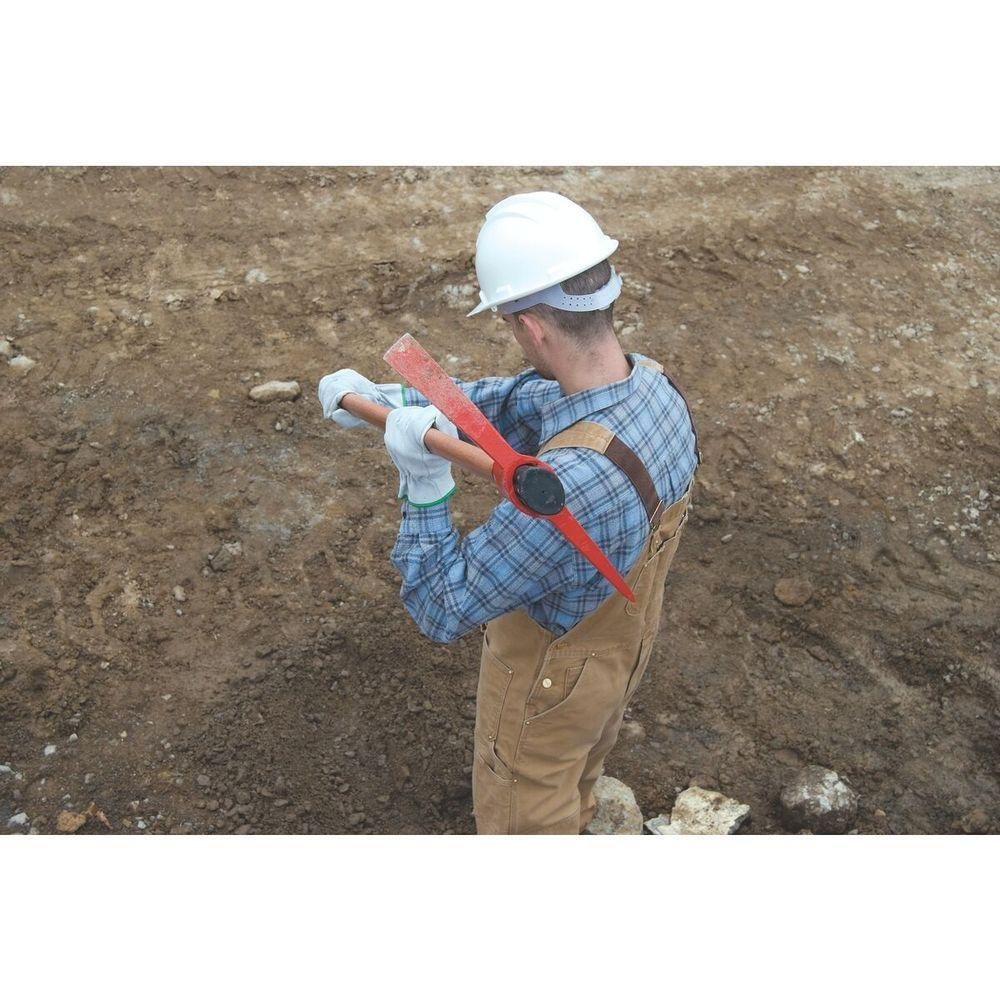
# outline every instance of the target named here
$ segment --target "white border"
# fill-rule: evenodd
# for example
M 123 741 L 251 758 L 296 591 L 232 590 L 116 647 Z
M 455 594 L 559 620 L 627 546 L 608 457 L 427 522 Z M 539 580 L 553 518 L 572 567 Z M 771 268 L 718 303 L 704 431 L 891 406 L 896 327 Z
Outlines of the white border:
M 76 837 L 0 837 L 4 995 L 13 997 L 69 991 L 75 996 L 212 997 L 329 995 L 358 996 L 748 996 L 829 998 L 851 996 L 958 997 L 984 995 L 995 980 L 995 902 L 999 888 L 996 838 L 922 837 L 542 838 L 364 837 Z
M 0 76 L 4 95 L 0 163 L 467 164 L 692 164 L 997 163 L 998 141 L 995 127 L 997 7 L 978 0 L 904 3 L 850 0 L 825 5 L 773 0 L 692 4 L 621 1 L 611 4 L 511 0 L 478 6 L 455 0 L 427 0 L 423 3 L 318 4 L 313 0 L 148 3 L 96 0 L 90 3 L 7 4 L 0 25 L 5 41 Z

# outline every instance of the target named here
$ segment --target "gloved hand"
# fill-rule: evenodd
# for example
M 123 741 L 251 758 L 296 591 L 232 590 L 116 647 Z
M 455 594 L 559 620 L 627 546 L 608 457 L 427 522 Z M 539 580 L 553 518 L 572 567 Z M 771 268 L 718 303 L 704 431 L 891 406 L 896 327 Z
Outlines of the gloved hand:
M 399 383 L 376 384 L 352 369 L 342 369 L 321 378 L 318 388 L 318 396 L 322 406 L 324 417 L 345 428 L 353 428 L 362 425 L 366 422 L 339 408 L 341 398 L 348 392 L 353 392 L 381 405 L 396 408 L 406 405 L 404 387 Z
M 431 426 L 458 438 L 456 426 L 434 406 L 409 406 L 393 410 L 387 417 L 384 439 L 387 449 L 400 474 L 399 496 L 415 506 L 428 507 L 443 502 L 454 492 L 455 486 L 449 461 L 429 452 L 423 444 L 424 435 Z

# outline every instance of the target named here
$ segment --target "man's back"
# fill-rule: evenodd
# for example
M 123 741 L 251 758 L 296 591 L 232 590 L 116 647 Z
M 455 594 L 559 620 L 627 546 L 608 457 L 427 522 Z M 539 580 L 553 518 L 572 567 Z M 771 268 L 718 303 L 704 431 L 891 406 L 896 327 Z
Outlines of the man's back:
M 417 513 L 429 530 L 411 534 L 393 550 L 393 560 L 404 576 L 403 598 L 421 629 L 434 638 L 450 639 L 476 625 L 520 606 L 538 623 L 558 636 L 569 629 L 611 594 L 611 585 L 546 522 L 526 516 L 505 499 L 487 521 L 459 543 L 457 538 L 432 541 L 434 513 Z M 697 461 L 694 428 L 683 396 L 641 355 L 633 354 L 628 378 L 566 396 L 556 381 L 543 379 L 533 369 L 508 378 L 493 377 L 459 384 L 517 450 L 533 453 L 559 433 L 581 420 L 597 422 L 618 436 L 643 462 L 661 499 L 668 504 L 679 498 L 691 481 Z M 639 495 L 621 469 L 605 455 L 587 448 L 554 448 L 544 455 L 564 484 L 567 506 L 623 575 L 637 559 L 649 534 L 648 516 Z M 433 579 L 421 577 L 416 566 L 428 564 L 428 545 L 436 545 L 434 565 L 445 570 Z M 408 390 L 408 399 L 421 405 L 425 400 Z

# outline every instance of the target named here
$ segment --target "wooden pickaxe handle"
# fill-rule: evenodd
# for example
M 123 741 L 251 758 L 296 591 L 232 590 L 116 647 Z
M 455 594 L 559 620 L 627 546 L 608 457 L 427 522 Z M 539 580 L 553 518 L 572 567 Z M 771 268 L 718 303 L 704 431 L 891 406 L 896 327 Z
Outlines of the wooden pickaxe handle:
M 479 448 L 432 427 L 427 432 L 423 441 L 429 451 L 458 465 L 470 473 L 492 482 L 493 460 L 486 452 Z M 387 416 L 392 410 L 355 393 L 347 393 L 340 399 L 340 407 L 356 417 L 376 426 L 384 429 Z

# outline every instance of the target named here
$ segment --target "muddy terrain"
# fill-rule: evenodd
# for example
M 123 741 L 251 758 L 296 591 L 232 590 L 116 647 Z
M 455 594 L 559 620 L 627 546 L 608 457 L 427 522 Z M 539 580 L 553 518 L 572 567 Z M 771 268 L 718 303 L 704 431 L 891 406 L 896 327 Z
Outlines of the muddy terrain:
M 314 393 L 321 375 L 346 365 L 390 381 L 381 353 L 404 331 L 412 331 L 451 372 L 468 378 L 523 368 L 519 351 L 495 317 L 463 318 L 475 299 L 472 249 L 484 210 L 508 193 L 547 187 L 581 201 L 622 244 L 615 261 L 626 283 L 615 313 L 623 347 L 660 359 L 685 387 L 696 413 L 704 454 L 692 517 L 670 578 L 661 637 L 607 770 L 631 785 L 646 816 L 665 811 L 694 778 L 752 806 L 747 832 L 780 832 L 776 797 L 789 774 L 807 762 L 835 769 L 859 792 L 861 834 L 1000 831 L 1000 368 L 1000 172 L 983 169 L 86 169 L 0 169 L 0 435 L 0 831 L 55 833 L 60 812 L 94 809 L 78 832 L 471 833 L 471 753 L 479 632 L 447 647 L 424 640 L 402 608 L 390 552 L 398 522 L 395 475 L 377 433 L 324 424 Z M 464 477 L 453 507 L 461 530 L 485 519 L 496 494 Z M 247 390 L 269 379 L 298 379 L 299 399 L 257 404 Z

